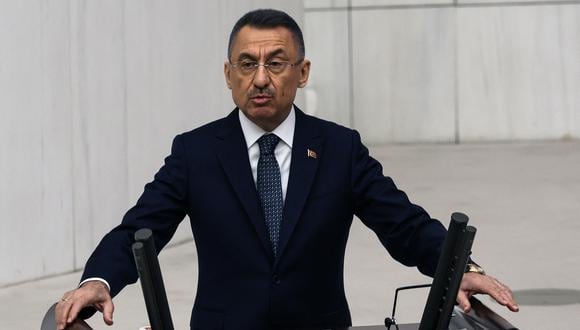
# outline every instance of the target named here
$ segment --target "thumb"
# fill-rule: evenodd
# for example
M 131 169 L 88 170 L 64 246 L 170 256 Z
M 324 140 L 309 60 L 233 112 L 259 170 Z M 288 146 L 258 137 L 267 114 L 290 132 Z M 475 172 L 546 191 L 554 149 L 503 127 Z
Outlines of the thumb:
M 466 291 L 460 290 L 457 297 L 457 302 L 461 308 L 465 313 L 469 313 L 471 309 L 471 305 L 469 301 L 469 297 Z
M 109 326 L 113 324 L 113 319 L 114 305 L 111 298 L 107 299 L 103 304 L 103 319 L 105 323 Z

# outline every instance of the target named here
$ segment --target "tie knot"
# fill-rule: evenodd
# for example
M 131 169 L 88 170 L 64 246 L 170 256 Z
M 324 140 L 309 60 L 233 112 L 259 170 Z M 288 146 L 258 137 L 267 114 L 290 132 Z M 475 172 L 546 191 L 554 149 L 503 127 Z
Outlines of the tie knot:
M 262 155 L 267 155 L 272 154 L 274 150 L 280 139 L 279 137 L 274 134 L 266 134 L 259 138 L 258 143 L 259 143 L 260 153 Z

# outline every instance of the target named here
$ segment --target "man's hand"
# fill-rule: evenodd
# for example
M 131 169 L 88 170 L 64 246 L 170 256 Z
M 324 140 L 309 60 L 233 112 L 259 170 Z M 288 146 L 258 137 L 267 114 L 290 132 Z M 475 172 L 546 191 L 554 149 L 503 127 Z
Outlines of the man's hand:
M 81 309 L 88 306 L 92 306 L 103 313 L 103 320 L 108 326 L 113 324 L 113 317 L 114 306 L 108 289 L 105 284 L 99 281 L 88 281 L 78 288 L 64 294 L 63 297 L 56 306 L 55 317 L 58 330 L 63 330 L 76 319 Z
M 500 304 L 507 307 L 511 311 L 515 312 L 519 311 L 519 307 L 513 297 L 511 289 L 491 276 L 474 273 L 465 273 L 462 280 L 457 298 L 457 302 L 464 312 L 468 313 L 471 309 L 471 305 L 468 299 L 473 295 L 479 293 L 488 294 Z

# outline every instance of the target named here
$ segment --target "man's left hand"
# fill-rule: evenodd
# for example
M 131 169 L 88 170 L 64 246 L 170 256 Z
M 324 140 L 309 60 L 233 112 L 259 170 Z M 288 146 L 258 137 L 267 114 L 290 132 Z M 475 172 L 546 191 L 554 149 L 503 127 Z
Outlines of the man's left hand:
M 480 293 L 489 295 L 500 304 L 507 307 L 510 311 L 519 312 L 519 307 L 513 297 L 511 289 L 493 277 L 476 273 L 471 273 L 469 272 L 464 274 L 456 301 L 466 314 L 471 310 L 471 306 L 469 299 L 472 295 Z

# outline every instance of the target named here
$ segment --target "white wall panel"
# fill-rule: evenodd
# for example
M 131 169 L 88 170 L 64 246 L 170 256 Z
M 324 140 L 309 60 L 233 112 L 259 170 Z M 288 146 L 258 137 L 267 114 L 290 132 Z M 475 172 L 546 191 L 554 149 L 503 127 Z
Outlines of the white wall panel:
M 350 82 L 348 78 L 349 74 L 347 14 L 343 11 L 337 12 L 310 12 L 305 14 L 305 37 L 306 57 L 311 60 L 311 71 L 308 85 L 306 89 L 306 111 L 321 118 L 334 121 L 344 125 L 350 126 Z
M 72 69 L 72 82 L 75 87 L 76 98 L 73 121 L 74 133 L 75 202 L 84 207 L 75 208 L 75 226 L 76 258 L 77 266 L 81 265 L 102 236 L 116 224 L 127 205 L 127 173 L 128 169 L 127 151 L 126 70 L 124 18 L 124 2 L 115 0 L 105 1 L 71 1 L 71 28 L 74 33 L 71 45 L 71 52 L 75 60 Z
M 0 186 L 0 266 L 0 285 L 71 269 L 73 264 L 72 233 L 71 176 L 70 160 L 72 149 L 70 138 L 70 90 L 68 60 L 68 36 L 67 5 L 54 1 L 39 2 L 32 6 L 30 1 L 1 2 L 0 9 L 0 99 L 0 170 L 2 182 Z
M 42 5 L 43 24 L 42 57 L 42 67 L 38 72 L 42 74 L 43 92 L 39 95 L 42 105 L 32 111 L 41 113 L 39 121 L 42 138 L 41 142 L 42 182 L 36 187 L 41 189 L 42 196 L 41 213 L 39 219 L 29 219 L 28 228 L 40 234 L 36 243 L 20 239 L 28 245 L 21 248 L 26 253 L 33 253 L 31 246 L 37 247 L 39 261 L 34 266 L 34 275 L 59 273 L 72 266 L 74 251 L 71 247 L 73 232 L 70 227 L 73 223 L 73 176 L 71 158 L 73 148 L 72 139 L 72 110 L 70 74 L 70 61 L 68 25 L 68 4 L 57 1 L 44 1 Z
M 453 9 L 415 9 L 413 10 L 382 10 L 353 12 L 354 127 L 360 130 L 365 140 L 372 143 L 436 141 L 454 141 L 454 86 L 455 26 Z
M 579 137 L 577 125 L 580 108 L 580 6 L 561 6 L 477 8 L 465 8 L 458 11 L 458 23 L 460 27 L 458 38 L 458 95 L 460 114 L 460 133 L 462 141 L 538 139 L 558 139 L 572 136 Z

